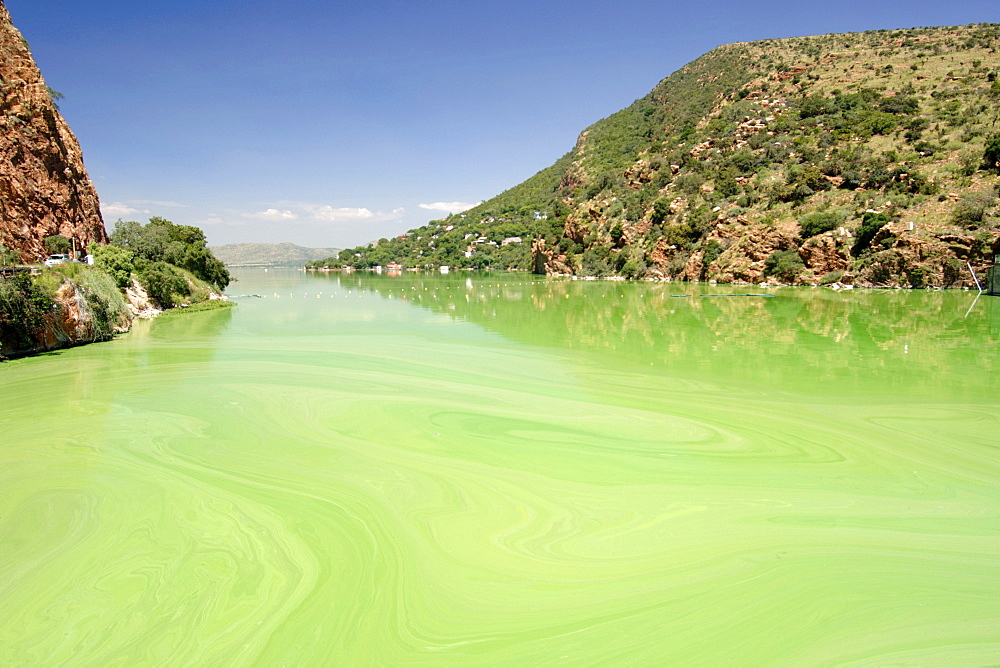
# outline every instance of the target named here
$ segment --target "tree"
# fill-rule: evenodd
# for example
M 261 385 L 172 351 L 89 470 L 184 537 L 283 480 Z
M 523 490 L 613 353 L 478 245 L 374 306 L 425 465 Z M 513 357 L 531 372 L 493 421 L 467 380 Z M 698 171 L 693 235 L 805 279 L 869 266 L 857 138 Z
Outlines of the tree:
M 114 243 L 105 245 L 91 244 L 88 251 L 94 261 L 95 266 L 111 276 L 119 288 L 124 288 L 129 286 L 131 282 L 131 275 L 135 268 L 133 254 L 127 249 Z
M 17 264 L 20 260 L 20 254 L 12 250 L 1 244 L 0 245 L 0 266 L 8 266 Z
M 155 262 L 165 262 L 192 272 L 197 277 L 222 290 L 229 284 L 231 277 L 224 264 L 215 257 L 208 248 L 203 231 L 195 226 L 178 225 L 161 217 L 153 216 L 145 226 L 135 221 L 118 221 L 110 237 L 112 243 L 128 250 L 135 258 Z
M 42 241 L 50 253 L 55 254 L 67 254 L 71 251 L 72 245 L 70 240 L 64 236 L 58 234 L 54 235 L 48 236 Z

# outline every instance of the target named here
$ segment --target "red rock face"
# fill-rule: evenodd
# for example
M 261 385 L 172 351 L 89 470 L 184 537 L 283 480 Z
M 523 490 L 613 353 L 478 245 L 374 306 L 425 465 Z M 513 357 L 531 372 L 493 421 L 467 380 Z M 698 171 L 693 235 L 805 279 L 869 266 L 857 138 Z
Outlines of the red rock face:
M 59 234 L 75 241 L 77 248 L 83 250 L 91 242 L 107 242 L 107 234 L 99 207 L 99 199 L 85 169 L 79 144 L 58 110 L 22 36 L 13 25 L 8 11 L 0 0 L 0 243 L 20 253 L 24 262 L 36 261 L 48 254 L 42 241 L 48 236 Z

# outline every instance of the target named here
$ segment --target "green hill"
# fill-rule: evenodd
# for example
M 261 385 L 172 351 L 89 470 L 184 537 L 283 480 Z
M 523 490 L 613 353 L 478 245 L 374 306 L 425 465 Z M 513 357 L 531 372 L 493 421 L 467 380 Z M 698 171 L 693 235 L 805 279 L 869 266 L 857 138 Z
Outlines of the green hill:
M 211 247 L 213 254 L 228 266 L 293 266 L 300 267 L 309 261 L 325 258 L 338 252 L 338 249 L 324 248 L 308 248 L 289 243 L 236 243 L 226 245 Z
M 982 274 L 1000 249 L 998 199 L 1000 147 L 1000 24 L 977 24 L 963 27 L 927 28 L 769 40 L 720 46 L 672 74 L 632 105 L 584 130 L 572 151 L 525 182 L 464 213 L 432 222 L 401 237 L 347 250 L 312 265 L 365 267 L 397 261 L 403 265 L 514 268 L 542 273 L 733 282 L 834 283 L 886 286 L 971 286 L 968 261 Z

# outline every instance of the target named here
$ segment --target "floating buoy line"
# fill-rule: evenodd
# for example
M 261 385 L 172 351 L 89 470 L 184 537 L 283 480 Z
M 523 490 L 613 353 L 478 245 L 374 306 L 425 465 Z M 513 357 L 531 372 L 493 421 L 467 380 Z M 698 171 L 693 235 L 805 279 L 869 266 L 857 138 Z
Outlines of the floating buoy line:
M 357 297 L 362 299 L 365 295 L 372 294 L 392 298 L 397 295 L 405 300 L 411 296 L 421 300 L 426 292 L 434 293 L 455 290 L 463 293 L 468 302 L 473 295 L 483 300 L 491 297 L 498 298 L 503 296 L 502 292 L 486 293 L 488 288 L 502 288 L 507 286 L 526 287 L 521 282 L 513 284 L 489 284 L 472 288 L 465 286 L 455 286 L 427 287 L 411 286 L 407 288 L 397 288 L 362 290 L 348 290 L 344 293 L 327 295 L 332 299 Z M 657 295 L 666 298 L 730 298 L 734 297 L 753 298 L 772 298 L 778 296 L 773 293 L 712 293 L 708 294 L 665 294 Z M 298 295 L 288 292 L 287 297 L 282 293 L 274 293 L 270 295 L 252 293 L 250 294 L 229 295 L 229 299 L 252 299 L 283 298 L 294 299 Z M 323 292 L 313 293 L 302 293 L 301 298 L 312 298 L 321 299 L 325 296 Z M 625 299 L 626 295 L 620 294 L 603 295 L 604 298 Z M 577 296 L 584 298 L 600 297 L 600 295 L 591 295 L 583 294 Z M 563 298 L 568 299 L 572 296 L 568 293 L 564 293 Z M 638 298 L 645 299 L 647 294 L 638 294 Z M 552 297 L 559 297 L 556 293 Z

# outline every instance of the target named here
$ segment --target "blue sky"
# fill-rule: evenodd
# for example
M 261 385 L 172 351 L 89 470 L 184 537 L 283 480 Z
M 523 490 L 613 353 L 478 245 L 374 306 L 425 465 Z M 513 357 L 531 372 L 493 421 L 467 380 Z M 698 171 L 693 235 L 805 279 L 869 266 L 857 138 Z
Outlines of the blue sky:
M 449 1 L 191 0 L 155 4 L 128 0 L 5 0 L 16 25 L 28 41 L 49 85 L 66 96 L 59 105 L 83 147 L 85 162 L 100 195 L 109 231 L 118 218 L 144 221 L 154 214 L 203 228 L 212 245 L 246 241 L 285 242 L 321 247 L 347 247 L 394 235 L 490 197 L 526 179 L 571 149 L 580 130 L 648 93 L 658 81 L 715 46 L 731 42 L 827 33 L 1000 21 L 997 0 L 789 2 L 550 1 L 468 2 Z

